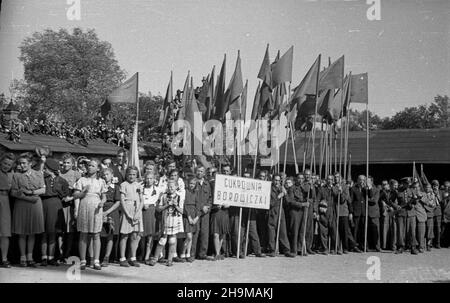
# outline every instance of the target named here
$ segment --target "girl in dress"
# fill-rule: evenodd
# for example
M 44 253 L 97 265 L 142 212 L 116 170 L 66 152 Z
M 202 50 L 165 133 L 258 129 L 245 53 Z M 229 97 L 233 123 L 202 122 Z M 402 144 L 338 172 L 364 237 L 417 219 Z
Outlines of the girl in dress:
M 155 206 L 160 197 L 162 193 L 159 187 L 155 186 L 155 177 L 153 172 L 147 172 L 144 176 L 143 201 L 143 219 L 145 243 L 145 264 L 150 265 L 150 255 L 152 250 L 153 242 L 153 237 L 156 232 L 156 227 Z
M 195 258 L 191 255 L 192 239 L 193 233 L 197 232 L 199 216 L 199 212 L 196 207 L 197 201 L 197 193 L 196 188 L 197 180 L 193 177 L 189 182 L 188 190 L 186 192 L 184 207 L 183 215 L 184 231 L 186 234 L 186 239 L 185 239 L 182 253 L 180 257 L 184 259 L 189 262 L 193 262 Z
M 18 159 L 18 167 L 19 173 L 15 173 L 12 178 L 11 195 L 15 200 L 13 215 L 12 233 L 18 234 L 19 238 L 20 262 L 20 267 L 37 267 L 32 257 L 35 241 L 35 235 L 40 234 L 44 232 L 44 221 L 42 201 L 39 196 L 45 193 L 45 185 L 42 173 L 36 171 L 31 168 L 31 159 L 26 155 L 21 155 Z
M 159 257 L 162 250 L 165 246 L 168 239 L 169 245 L 169 251 L 168 260 L 166 264 L 168 266 L 173 266 L 173 259 L 176 252 L 176 248 L 177 240 L 176 235 L 183 232 L 183 201 L 177 191 L 178 185 L 175 180 L 169 178 L 167 185 L 167 192 L 163 194 L 157 205 L 157 211 L 162 213 L 162 235 L 158 243 L 154 256 L 150 262 L 151 267 L 155 265 Z
M 106 201 L 103 207 L 103 226 L 101 236 L 106 238 L 106 246 L 105 253 L 103 261 L 101 265 L 103 267 L 108 267 L 110 255 L 114 246 L 116 248 L 117 240 L 119 233 L 120 215 L 119 211 L 120 205 L 120 194 L 119 185 L 112 183 L 113 177 L 113 171 L 110 167 L 102 170 L 102 177 L 105 181 L 107 189 L 106 196 Z
M 50 158 L 45 161 L 44 172 L 45 192 L 42 196 L 42 200 L 44 217 L 45 231 L 42 237 L 41 243 L 42 259 L 41 266 L 47 266 L 47 264 L 57 266 L 58 262 L 54 258 L 55 254 L 56 234 L 61 233 L 65 226 L 65 222 L 62 201 L 62 199 L 68 196 L 70 192 L 68 182 L 64 179 L 58 176 L 59 164 L 56 160 Z
M 77 222 L 77 228 L 80 233 L 79 248 L 79 252 L 81 261 L 80 265 L 80 269 L 84 270 L 86 267 L 86 252 L 88 243 L 93 239 L 92 243 L 93 249 L 94 265 L 94 269 L 101 270 L 100 260 L 99 262 L 101 248 L 100 233 L 102 229 L 103 221 L 103 206 L 106 199 L 106 194 L 107 190 L 105 181 L 97 176 L 98 170 L 99 162 L 95 160 L 88 161 L 86 176 L 79 179 L 74 186 L 75 210 L 75 214 Z
M 11 187 L 12 179 L 12 175 L 11 170 L 14 163 L 15 159 L 14 155 L 10 153 L 4 153 L 0 158 L 0 240 L 1 260 L 0 267 L 9 268 L 11 267 L 10 263 L 7 259 L 7 256 L 9 248 L 9 239 L 11 236 L 11 212 L 10 207 L 9 194 Z
M 142 208 L 143 201 L 142 194 L 141 185 L 137 180 L 138 168 L 134 166 L 129 166 L 126 170 L 126 181 L 121 184 L 120 188 L 122 212 L 121 216 L 120 231 L 120 266 L 126 267 L 133 266 L 138 267 L 140 266 L 136 259 L 136 252 L 140 239 L 140 235 L 143 231 Z M 131 235 L 130 252 L 130 261 L 126 262 L 126 248 L 129 235 Z
M 63 209 L 65 222 L 66 226 L 63 232 L 64 239 L 58 239 L 59 248 L 61 251 L 64 244 L 64 249 L 62 261 L 63 261 L 71 256 L 73 241 L 77 232 L 77 228 L 74 213 L 75 209 L 74 206 L 74 200 L 72 196 L 68 196 L 63 199 Z M 67 153 L 62 156 L 63 164 L 59 176 L 64 179 L 68 182 L 69 188 L 72 194 L 74 188 L 74 184 L 81 178 L 81 173 L 77 170 L 74 169 L 75 161 L 73 157 L 70 153 Z

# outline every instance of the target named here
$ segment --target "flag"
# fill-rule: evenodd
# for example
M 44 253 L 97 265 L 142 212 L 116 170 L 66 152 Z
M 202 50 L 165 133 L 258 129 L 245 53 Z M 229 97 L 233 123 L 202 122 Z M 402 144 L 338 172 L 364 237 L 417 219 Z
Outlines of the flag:
M 304 77 L 301 82 L 295 89 L 290 101 L 290 113 L 288 116 L 289 121 L 292 122 L 295 120 L 296 110 L 300 108 L 301 104 L 306 100 L 305 95 L 315 95 L 317 90 L 317 79 L 320 68 L 321 55 L 319 54 L 317 58 Z
M 165 98 L 163 104 L 159 121 L 158 126 L 164 126 L 165 124 L 168 112 L 169 105 L 173 100 L 173 75 L 171 71 L 171 74 L 168 86 L 166 92 Z
M 214 118 L 219 120 L 223 120 L 223 118 L 227 109 L 225 105 L 225 88 L 226 66 L 226 55 L 224 55 L 224 58 L 216 86 L 215 98 L 215 105 Z
M 208 85 L 208 89 L 206 99 L 206 106 L 205 121 L 207 121 L 211 119 L 214 111 L 214 87 L 215 71 L 215 67 L 214 65 L 210 75 Z
M 195 97 L 194 92 L 193 84 L 192 86 L 193 81 L 191 77 L 191 87 L 188 88 L 186 108 L 185 120 L 190 124 L 192 136 L 191 137 L 191 151 L 195 151 L 191 154 L 196 154 L 197 155 L 201 153 L 203 128 L 202 122 L 203 123 L 201 111 L 200 111 L 198 106 L 198 102 Z
M 360 74 L 352 75 L 351 78 L 350 102 L 353 103 L 362 103 L 367 104 L 368 102 L 368 73 L 364 73 Z
M 260 84 L 259 82 L 255 93 L 255 95 L 252 109 L 251 116 L 251 120 L 257 120 L 261 113 L 260 106 Z
M 420 190 L 423 191 L 424 191 L 423 184 L 422 184 L 420 176 L 417 171 L 415 164 L 415 162 L 413 162 L 413 181 L 414 183 L 415 179 L 417 179 L 420 186 Z
M 333 101 L 334 97 L 334 93 L 331 89 L 327 89 L 326 91 L 321 93 L 318 99 L 318 114 L 322 116 L 325 119 L 329 120 L 329 114 L 328 112 L 330 104 Z
M 282 107 L 284 101 L 284 97 L 286 94 L 286 87 L 284 82 L 282 83 L 276 87 L 273 93 L 273 101 L 274 105 L 273 106 L 273 110 L 272 119 L 274 119 L 280 115 L 280 114 L 284 109 L 284 107 Z
M 430 183 L 427 178 L 424 172 L 423 168 L 423 164 L 421 164 L 421 173 L 420 177 L 422 185 L 425 186 L 428 184 L 430 184 Z
M 242 95 L 235 100 L 229 107 L 229 110 L 231 114 L 231 119 L 235 121 L 238 120 L 245 120 L 246 110 L 246 98 L 248 81 L 247 80 L 243 90 Z
M 263 117 L 274 109 L 274 105 L 271 86 L 264 81 L 261 86 L 260 91 L 260 105 L 259 105 L 261 109 L 261 117 Z
M 241 94 L 243 90 L 243 85 L 244 87 L 242 75 L 241 66 L 240 52 L 238 50 L 238 53 L 235 70 L 230 81 L 230 83 L 228 89 L 229 90 L 229 94 L 228 98 L 229 98 L 227 106 L 236 100 Z
M 190 71 L 188 71 L 188 74 L 186 78 L 183 90 L 183 93 L 180 102 L 180 107 L 178 111 L 177 120 L 180 120 L 185 119 L 186 111 L 186 107 L 187 101 L 189 97 L 190 91 L 189 83 L 190 75 Z
M 137 120 L 134 127 L 132 139 L 130 147 L 128 163 L 129 166 L 135 166 L 138 168 L 138 172 L 140 171 L 139 166 L 139 159 L 138 140 L 138 122 Z
M 137 103 L 138 81 L 138 73 L 135 73 L 132 77 L 113 90 L 108 96 L 107 99 L 110 104 L 117 103 Z
M 334 62 L 322 72 L 320 72 L 319 79 L 319 90 L 324 90 L 330 88 L 341 88 L 344 75 L 344 56 L 342 56 Z
M 284 82 L 288 82 L 292 81 L 292 75 L 293 53 L 293 46 L 291 46 L 288 50 L 272 67 L 272 87 L 274 87 Z
M 329 99 L 327 112 L 325 116 L 324 117 L 331 123 L 332 121 L 336 121 L 343 116 L 343 108 L 346 101 L 345 102 L 345 97 L 347 94 L 348 89 L 349 81 L 350 78 L 347 76 L 344 81 L 344 88 L 342 89 L 338 89 L 338 90 L 334 95 L 334 97 Z M 332 93 L 330 94 L 333 95 L 332 91 L 335 89 L 330 89 L 328 90 Z
M 269 55 L 269 44 L 267 44 L 265 55 L 259 71 L 258 74 L 257 78 L 258 78 L 264 81 L 265 80 L 267 75 L 270 74 L 271 70 L 270 60 Z

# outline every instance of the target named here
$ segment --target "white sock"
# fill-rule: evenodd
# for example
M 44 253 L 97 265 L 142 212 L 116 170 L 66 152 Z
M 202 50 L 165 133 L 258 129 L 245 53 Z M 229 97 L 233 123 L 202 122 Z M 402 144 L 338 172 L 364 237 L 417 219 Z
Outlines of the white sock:
M 126 261 L 126 258 L 120 258 L 120 262 Z
M 186 254 L 186 258 L 190 258 L 190 254 L 188 254 L 190 253 Z
M 51 260 L 55 258 L 53 256 L 49 256 L 48 258 L 49 262 Z
M 96 259 L 95 261 L 94 259 L 94 264 L 100 264 L 100 261 Z
M 131 257 L 130 260 L 132 261 L 136 261 L 136 257 Z
M 43 255 L 42 258 L 42 260 L 47 259 L 48 259 L 47 255 Z
M 186 258 L 186 255 L 185 254 L 181 254 L 180 257 L 182 258 Z

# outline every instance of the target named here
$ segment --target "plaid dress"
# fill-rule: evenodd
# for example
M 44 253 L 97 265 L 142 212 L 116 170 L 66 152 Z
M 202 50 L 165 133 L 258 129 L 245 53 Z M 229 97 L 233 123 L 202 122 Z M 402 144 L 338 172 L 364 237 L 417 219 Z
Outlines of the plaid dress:
M 164 210 L 162 214 L 163 224 L 163 235 L 175 235 L 184 232 L 183 223 L 183 218 L 182 213 L 178 212 L 174 206 L 170 206 Z M 177 193 L 170 195 L 168 192 L 161 197 L 159 206 L 162 207 L 168 204 L 171 200 L 176 202 L 177 206 L 182 209 L 184 202 Z

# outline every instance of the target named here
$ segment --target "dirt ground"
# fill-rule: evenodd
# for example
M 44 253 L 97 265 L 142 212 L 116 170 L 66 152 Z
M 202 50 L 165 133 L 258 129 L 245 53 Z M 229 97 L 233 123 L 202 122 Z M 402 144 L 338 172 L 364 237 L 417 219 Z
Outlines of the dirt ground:
M 160 282 L 164 283 L 175 282 L 181 283 L 216 282 L 242 283 L 257 282 L 265 283 L 270 282 L 278 283 L 289 282 L 293 283 L 304 282 L 370 282 L 450 282 L 450 249 L 440 249 L 414 256 L 408 253 L 398 255 L 388 252 L 359 254 L 351 253 L 346 255 L 336 256 L 311 255 L 305 257 L 287 258 L 283 256 L 263 259 L 250 256 L 245 259 L 228 258 L 222 261 L 196 261 L 192 263 L 175 263 L 173 267 L 167 267 L 160 263 L 153 267 L 142 264 L 140 268 L 122 268 L 117 263 L 98 271 L 89 268 L 79 274 L 80 280 L 73 280 L 76 276 L 68 274 L 72 281 L 66 275 L 70 266 L 26 268 L 13 267 L 9 269 L 0 268 L 0 282 L 7 283 L 25 282 L 94 283 L 123 282 L 139 283 Z M 378 272 L 380 279 L 369 280 L 367 274 L 368 270 L 371 278 L 377 278 Z M 380 264 L 379 271 L 370 270 Z

